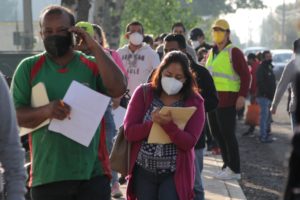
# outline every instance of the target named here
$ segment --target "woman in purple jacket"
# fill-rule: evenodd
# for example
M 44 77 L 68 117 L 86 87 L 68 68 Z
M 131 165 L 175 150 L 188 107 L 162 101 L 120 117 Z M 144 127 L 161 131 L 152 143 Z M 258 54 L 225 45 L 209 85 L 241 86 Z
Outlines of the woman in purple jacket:
M 127 191 L 127 199 L 130 200 L 178 200 L 189 200 L 193 199 L 194 175 L 194 147 L 202 131 L 205 119 L 204 110 L 204 102 L 197 89 L 194 77 L 189 69 L 189 61 L 185 54 L 178 51 L 173 51 L 166 54 L 152 79 L 151 83 L 137 88 L 134 93 L 128 107 L 124 122 L 125 134 L 127 139 L 131 144 L 129 180 Z M 180 130 L 173 121 L 171 114 L 163 115 L 159 113 L 160 108 L 164 106 L 183 107 L 195 106 L 197 109 L 188 122 L 184 130 Z M 158 123 L 168 135 L 173 143 L 170 144 L 149 144 L 147 141 L 153 122 Z

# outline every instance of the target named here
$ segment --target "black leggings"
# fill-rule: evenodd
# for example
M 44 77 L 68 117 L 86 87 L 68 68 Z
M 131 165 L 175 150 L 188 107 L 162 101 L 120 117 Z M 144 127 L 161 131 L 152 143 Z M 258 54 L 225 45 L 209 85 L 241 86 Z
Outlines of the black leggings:
M 240 160 L 238 144 L 237 139 L 235 134 L 236 122 L 236 112 L 235 105 L 231 107 L 219 108 L 215 111 L 209 113 L 209 119 L 212 133 L 214 137 L 217 141 L 221 151 L 222 158 L 224 163 L 223 168 L 228 167 L 236 173 L 240 173 Z
M 98 176 L 86 181 L 80 181 L 76 180 L 72 181 L 64 181 L 51 183 L 39 186 L 33 187 L 31 189 L 31 196 L 32 200 L 101 200 L 110 200 L 111 198 L 110 179 L 106 176 Z

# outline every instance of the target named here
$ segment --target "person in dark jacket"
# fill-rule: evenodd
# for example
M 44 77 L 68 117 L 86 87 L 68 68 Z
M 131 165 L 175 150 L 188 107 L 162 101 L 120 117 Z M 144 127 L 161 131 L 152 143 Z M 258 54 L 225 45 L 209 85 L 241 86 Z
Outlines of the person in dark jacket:
M 299 200 L 300 198 L 300 145 L 300 133 L 299 129 L 297 129 L 293 132 L 295 133 L 292 140 L 292 149 L 290 158 L 289 163 L 289 169 L 287 182 L 283 200 Z M 295 126 L 299 126 L 300 122 L 300 101 L 296 101 L 295 116 Z M 299 91 L 300 91 L 300 73 L 297 73 L 296 76 L 295 81 L 295 85 L 296 91 Z M 296 99 L 300 100 L 300 93 L 296 92 Z
M 186 46 L 185 39 L 182 35 L 170 34 L 165 37 L 164 42 L 164 54 L 175 50 L 179 50 L 185 53 L 188 57 L 190 61 L 190 66 L 196 77 L 196 81 L 199 89 L 199 93 L 201 94 L 205 101 L 204 100 L 205 112 L 209 112 L 217 108 L 218 102 L 218 98 L 216 89 L 212 78 L 208 70 L 202 66 L 198 65 L 193 59 L 186 51 Z M 195 194 L 195 200 L 204 200 L 204 191 L 201 177 L 201 173 L 203 168 L 203 153 L 205 146 L 205 134 L 202 134 L 197 143 L 195 147 L 195 153 L 196 157 L 195 161 L 196 173 L 195 184 L 194 188 Z M 204 133 L 206 128 L 203 129 Z
M 272 69 L 273 69 L 272 60 L 272 55 L 270 51 L 264 51 L 262 55 L 263 56 L 263 60 L 259 67 L 258 68 L 256 73 L 257 83 L 257 96 L 256 100 L 260 106 L 260 141 L 263 143 L 269 143 L 273 141 L 269 136 L 267 129 L 271 122 L 271 116 L 269 111 L 276 87 L 276 81 L 275 76 Z

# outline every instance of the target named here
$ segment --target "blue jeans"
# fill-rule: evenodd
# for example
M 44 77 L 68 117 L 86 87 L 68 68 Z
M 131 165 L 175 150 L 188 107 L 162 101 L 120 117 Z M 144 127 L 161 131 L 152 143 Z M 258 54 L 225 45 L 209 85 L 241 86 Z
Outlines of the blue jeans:
M 260 107 L 260 139 L 267 139 L 268 137 L 268 135 L 267 130 L 269 126 L 270 128 L 271 119 L 270 108 L 271 104 L 271 100 L 267 99 L 269 98 L 262 97 L 258 97 L 257 100 L 258 103 Z
M 117 132 L 115 124 L 112 113 L 112 107 L 113 106 L 109 105 L 104 115 L 105 123 L 106 141 L 107 146 L 109 154 L 111 152 L 113 144 L 114 137 L 116 136 Z M 117 182 L 118 182 L 118 176 L 117 172 L 113 171 L 112 172 L 112 181 L 111 179 L 112 185 Z
M 194 189 L 195 195 L 194 200 L 204 200 L 204 190 L 202 178 L 203 163 L 204 149 L 195 149 L 195 182 Z
M 147 171 L 141 167 L 140 167 L 136 165 L 133 172 L 133 182 L 134 192 L 138 200 L 179 200 L 177 193 L 175 184 L 174 179 L 174 173 L 170 174 L 155 174 Z

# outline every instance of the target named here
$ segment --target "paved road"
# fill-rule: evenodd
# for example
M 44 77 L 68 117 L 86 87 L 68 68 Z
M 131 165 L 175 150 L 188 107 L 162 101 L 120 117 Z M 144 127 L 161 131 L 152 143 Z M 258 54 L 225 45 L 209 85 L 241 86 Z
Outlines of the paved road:
M 290 140 L 292 136 L 289 119 L 286 110 L 287 97 L 285 94 L 278 108 L 277 114 L 273 116 L 272 130 L 272 134 L 277 140 L 270 144 L 261 144 L 258 140 L 259 128 L 255 130 L 256 137 L 250 137 L 240 136 L 248 129 L 242 122 L 238 122 L 237 136 L 239 141 L 241 161 L 242 179 L 240 184 L 248 200 L 273 200 L 280 199 L 285 187 L 287 172 L 287 165 L 290 148 Z

